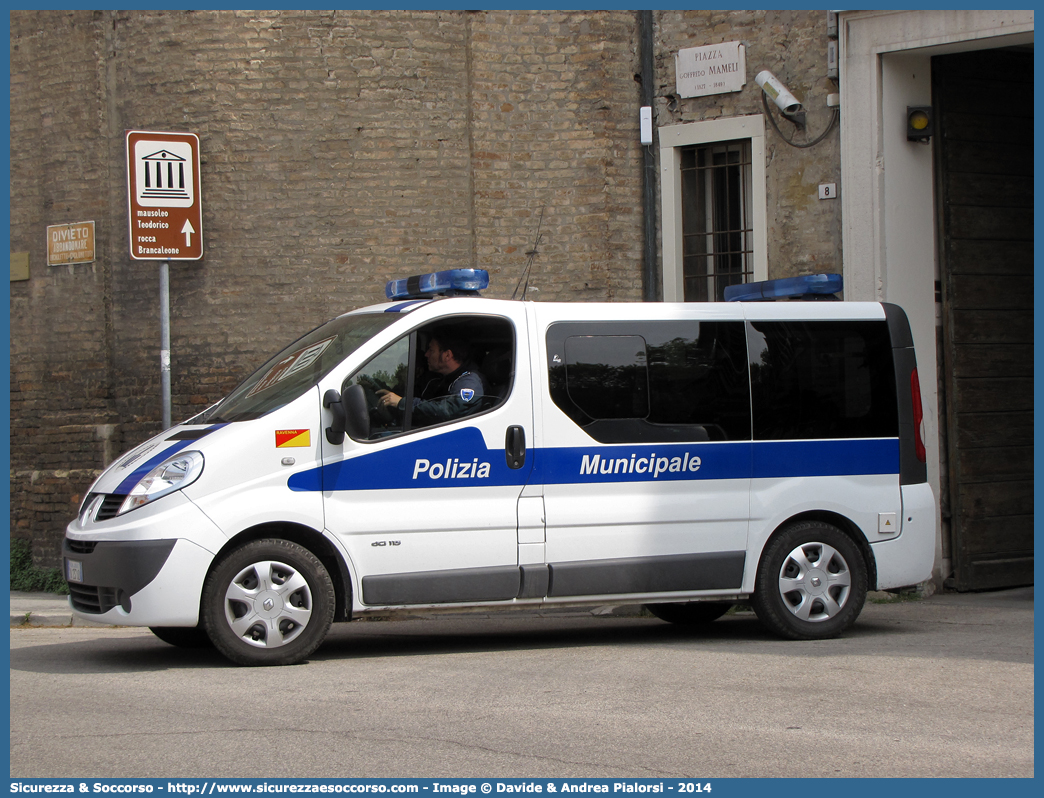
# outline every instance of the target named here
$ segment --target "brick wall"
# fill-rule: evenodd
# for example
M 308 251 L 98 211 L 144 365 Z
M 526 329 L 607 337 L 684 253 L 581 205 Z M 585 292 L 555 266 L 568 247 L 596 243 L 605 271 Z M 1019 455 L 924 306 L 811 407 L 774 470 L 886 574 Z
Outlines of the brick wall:
M 510 296 L 520 275 L 543 207 L 542 239 L 528 295 L 536 299 L 639 299 L 641 210 L 638 167 L 635 20 L 634 13 L 153 11 L 141 12 L 40 11 L 11 14 L 11 250 L 30 252 L 32 278 L 11 284 L 11 450 L 12 532 L 35 540 L 34 555 L 43 565 L 56 563 L 63 530 L 92 479 L 110 458 L 160 430 L 158 269 L 155 263 L 131 261 L 127 253 L 125 130 L 186 130 L 200 135 L 205 255 L 202 262 L 171 264 L 172 419 L 184 419 L 222 396 L 283 343 L 341 311 L 382 300 L 385 280 L 458 265 L 489 268 L 492 296 Z M 83 220 L 97 221 L 97 260 L 89 265 L 46 267 L 45 226 Z
M 105 135 L 104 40 L 101 12 L 51 12 L 45 25 L 35 23 L 41 15 L 11 14 L 11 251 L 30 251 L 32 280 L 11 284 L 11 531 L 14 536 L 34 539 L 36 558 L 48 566 L 57 563 L 61 527 L 76 513 L 77 495 L 93 477 L 91 469 L 100 464 L 103 443 L 94 438 L 93 425 L 114 421 L 116 408 L 112 400 L 109 241 L 111 237 L 109 143 Z M 46 225 L 95 219 L 99 258 L 94 264 L 46 268 L 45 231 Z
M 32 279 L 11 284 L 11 477 L 13 534 L 33 539 L 38 562 L 56 563 L 62 532 L 93 477 L 111 458 L 160 430 L 158 265 L 131 261 L 127 253 L 125 130 L 186 130 L 200 135 L 205 255 L 200 263 L 171 264 L 172 419 L 182 420 L 218 399 L 285 342 L 344 310 L 382 300 L 386 279 L 460 265 L 490 269 L 492 297 L 511 296 L 540 228 L 541 240 L 527 296 L 545 300 L 637 300 L 641 298 L 642 217 L 637 22 L 634 12 L 18 11 L 11 13 L 11 250 L 30 253 Z M 805 102 L 813 134 L 828 122 L 825 11 L 677 11 L 656 12 L 656 126 L 762 112 L 755 72 L 770 68 Z M 769 276 L 840 270 L 840 205 L 815 198 L 819 182 L 840 182 L 837 132 L 809 151 L 790 148 L 768 129 Z M 748 84 L 742 93 L 674 101 L 674 54 L 681 48 L 737 39 L 746 45 Z M 45 226 L 85 219 L 97 224 L 97 260 L 90 265 L 46 267 Z
M 636 18 L 631 12 L 532 15 L 524 12 L 498 11 L 470 16 L 475 226 L 481 233 L 476 244 L 479 265 L 491 265 L 507 295 L 514 289 L 524 254 L 534 245 L 541 207 L 544 211 L 540 254 L 534 265 L 529 297 L 546 300 L 637 300 L 641 298 L 641 198 L 638 106 Z

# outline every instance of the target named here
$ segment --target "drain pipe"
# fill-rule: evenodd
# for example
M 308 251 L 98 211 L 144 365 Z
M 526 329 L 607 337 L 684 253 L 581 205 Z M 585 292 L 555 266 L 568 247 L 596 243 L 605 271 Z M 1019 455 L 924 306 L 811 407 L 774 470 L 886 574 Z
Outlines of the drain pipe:
M 643 301 L 661 301 L 662 295 L 657 258 L 656 217 L 656 197 L 657 193 L 656 166 L 652 142 L 643 145 L 642 191 L 643 203 L 644 244 L 642 282 L 643 288 Z M 650 9 L 638 12 L 640 55 L 641 106 L 651 108 L 653 104 L 655 73 L 653 53 L 653 13 Z

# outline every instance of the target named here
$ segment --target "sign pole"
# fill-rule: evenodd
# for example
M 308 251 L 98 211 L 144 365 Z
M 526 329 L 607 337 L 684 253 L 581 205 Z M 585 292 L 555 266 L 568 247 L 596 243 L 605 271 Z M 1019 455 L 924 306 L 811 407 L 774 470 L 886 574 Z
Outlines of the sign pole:
M 161 370 L 162 420 L 164 429 L 171 428 L 170 323 L 169 268 L 171 260 L 199 261 L 203 256 L 202 215 L 201 205 L 199 139 L 193 133 L 133 130 L 126 133 L 129 240 L 131 259 L 160 262 Z
M 160 294 L 161 348 L 160 352 L 161 362 L 162 423 L 165 430 L 171 428 L 171 419 L 170 324 L 169 279 L 169 260 L 160 262 Z

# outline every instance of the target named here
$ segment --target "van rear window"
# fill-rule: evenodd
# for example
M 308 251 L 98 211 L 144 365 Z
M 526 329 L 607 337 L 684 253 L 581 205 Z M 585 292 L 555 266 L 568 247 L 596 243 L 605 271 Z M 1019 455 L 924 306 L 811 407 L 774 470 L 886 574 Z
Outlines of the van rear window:
M 749 325 L 748 345 L 750 357 L 754 439 L 759 440 L 898 437 L 898 416 L 891 344 L 886 322 L 754 322 Z

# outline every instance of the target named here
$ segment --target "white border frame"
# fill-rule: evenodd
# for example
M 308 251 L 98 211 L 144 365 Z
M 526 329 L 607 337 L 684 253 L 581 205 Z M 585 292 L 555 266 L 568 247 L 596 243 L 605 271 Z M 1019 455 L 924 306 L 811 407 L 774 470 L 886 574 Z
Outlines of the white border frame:
M 841 168 L 842 234 L 846 299 L 899 302 L 889 287 L 889 256 L 906 251 L 914 241 L 928 242 L 912 261 L 934 258 L 934 209 L 928 217 L 909 220 L 907 207 L 888 203 L 887 182 L 900 178 L 928 187 L 923 197 L 933 198 L 931 148 L 905 142 L 905 104 L 930 104 L 930 56 L 938 54 L 1025 44 L 1033 42 L 1033 11 L 926 11 L 842 12 L 840 24 Z M 891 245 L 902 241 L 900 249 Z
M 935 55 L 1033 43 L 1033 11 L 953 10 L 839 12 L 843 274 L 846 300 L 887 301 L 903 306 L 909 318 L 916 349 L 924 415 L 925 444 L 928 450 L 928 476 L 937 504 L 936 577 L 940 582 L 951 571 L 942 549 L 940 430 L 937 348 L 937 320 L 934 287 L 938 274 L 934 173 L 931 147 L 905 141 L 905 106 L 931 104 L 931 57 Z

